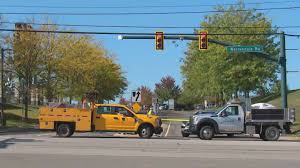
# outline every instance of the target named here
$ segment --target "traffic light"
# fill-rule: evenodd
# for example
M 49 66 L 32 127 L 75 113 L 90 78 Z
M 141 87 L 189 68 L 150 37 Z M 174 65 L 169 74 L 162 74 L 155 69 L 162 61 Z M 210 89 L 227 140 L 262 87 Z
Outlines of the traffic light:
M 163 50 L 164 48 L 164 37 L 163 32 L 156 32 L 155 35 L 155 46 L 156 48 L 154 49 L 159 50 Z
M 199 49 L 202 50 L 207 50 L 208 48 L 208 41 L 207 34 L 209 34 L 205 31 L 201 32 L 199 32 Z

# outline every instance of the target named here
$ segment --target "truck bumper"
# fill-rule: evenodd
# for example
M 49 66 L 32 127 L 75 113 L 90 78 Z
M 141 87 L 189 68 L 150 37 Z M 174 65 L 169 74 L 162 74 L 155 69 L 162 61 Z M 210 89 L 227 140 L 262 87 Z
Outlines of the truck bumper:
M 189 125 L 189 123 L 182 123 L 181 128 L 181 132 L 186 134 L 190 134 Z
M 189 128 L 190 133 L 194 134 L 198 134 L 197 126 L 193 124 L 191 124 L 190 123 Z
M 154 129 L 154 133 L 157 134 L 161 134 L 163 132 L 163 128 L 161 127 L 157 127 Z

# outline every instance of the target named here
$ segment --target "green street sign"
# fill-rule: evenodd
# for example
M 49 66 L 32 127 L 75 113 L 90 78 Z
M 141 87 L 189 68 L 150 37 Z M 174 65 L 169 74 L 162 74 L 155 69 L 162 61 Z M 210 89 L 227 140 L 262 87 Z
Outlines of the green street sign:
M 228 53 L 232 53 L 237 52 L 237 53 L 248 52 L 263 52 L 263 46 L 257 45 L 254 45 L 250 46 L 229 46 L 227 47 L 227 51 Z

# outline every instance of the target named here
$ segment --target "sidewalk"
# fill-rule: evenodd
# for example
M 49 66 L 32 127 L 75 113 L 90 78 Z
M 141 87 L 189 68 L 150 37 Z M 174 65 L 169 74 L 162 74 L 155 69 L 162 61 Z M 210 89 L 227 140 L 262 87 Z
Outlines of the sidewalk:
M 12 127 L 0 127 L 0 135 L 3 134 L 9 134 L 14 133 L 12 134 L 19 133 L 26 133 L 32 132 L 36 132 L 40 131 L 34 128 L 28 128 Z
M 300 138 L 299 134 L 297 135 L 282 135 L 279 140 L 288 141 L 296 141 L 300 142 Z

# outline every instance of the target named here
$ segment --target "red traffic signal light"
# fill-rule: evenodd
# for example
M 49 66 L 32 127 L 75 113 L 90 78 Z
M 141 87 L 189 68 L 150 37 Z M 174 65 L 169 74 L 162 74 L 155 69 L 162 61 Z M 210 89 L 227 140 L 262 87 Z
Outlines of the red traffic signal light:
M 155 35 L 155 46 L 156 48 L 154 49 L 159 50 L 163 50 L 164 48 L 164 37 L 163 32 L 156 32 Z
M 206 32 L 200 32 L 199 35 L 199 49 L 202 50 L 207 50 L 208 48 L 208 41 L 207 34 L 209 34 L 205 31 Z

